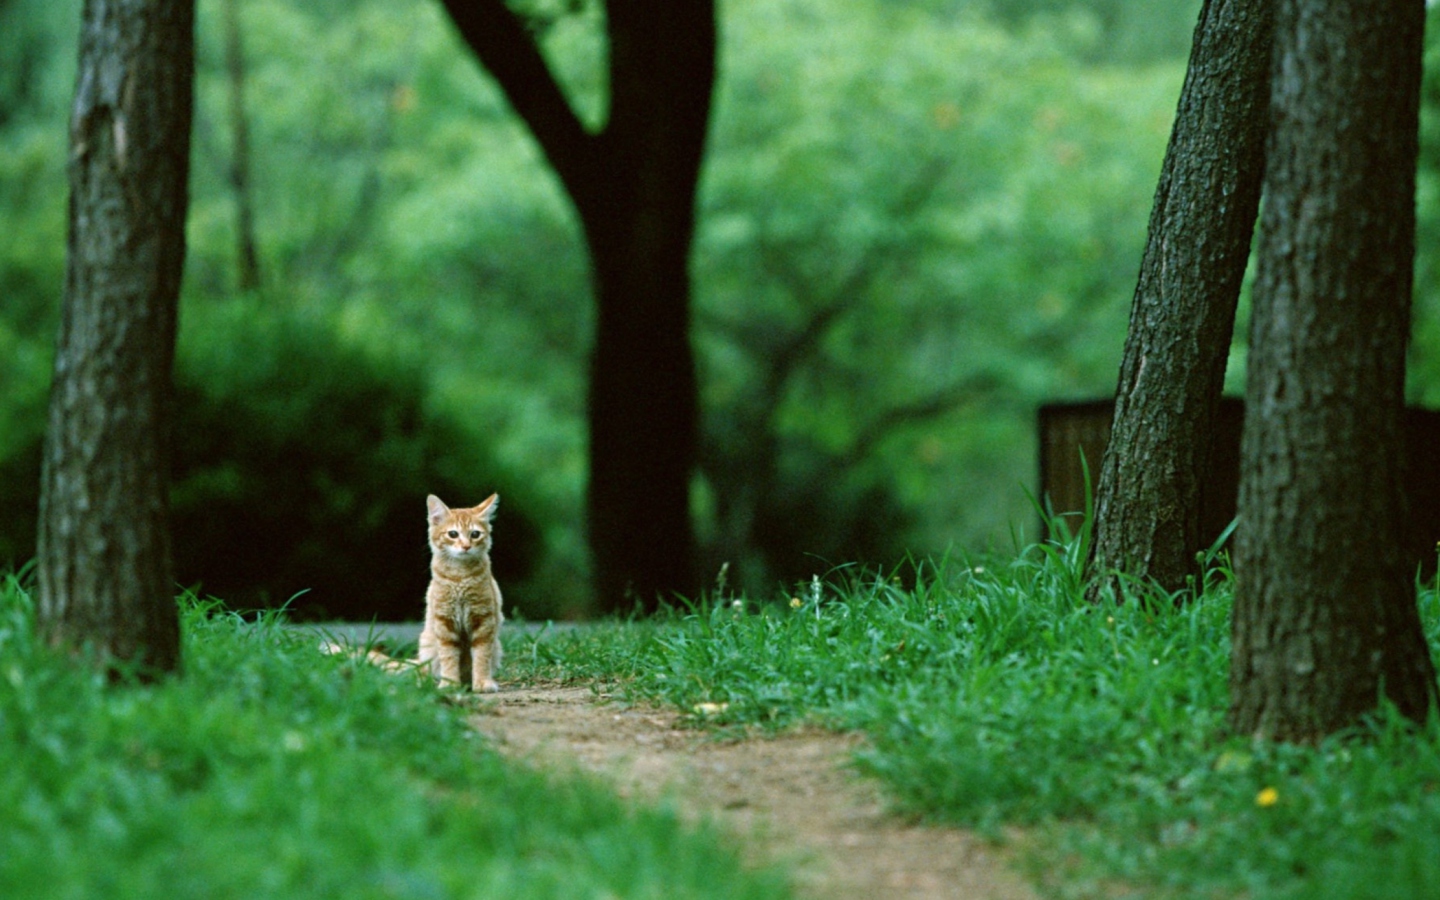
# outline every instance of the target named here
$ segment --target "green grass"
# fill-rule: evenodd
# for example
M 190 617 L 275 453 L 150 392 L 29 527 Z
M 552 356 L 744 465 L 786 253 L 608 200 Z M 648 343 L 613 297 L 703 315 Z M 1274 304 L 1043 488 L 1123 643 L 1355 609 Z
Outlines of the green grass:
M 1440 880 L 1440 722 L 1417 728 L 1387 711 L 1316 748 L 1254 744 L 1224 731 L 1231 581 L 1224 568 L 1182 609 L 1156 597 L 1097 607 L 1082 600 L 1077 545 L 1036 548 L 1010 559 L 926 566 L 904 581 L 839 573 L 769 603 L 719 596 L 659 621 L 511 634 L 503 677 L 589 682 L 680 708 L 702 727 L 779 729 L 800 723 L 866 731 L 871 739 L 856 765 L 884 783 L 900 812 L 1002 835 L 1022 825 L 1021 859 L 1048 894 L 1064 897 L 1409 898 L 1431 896 Z M 0 589 L 0 856 L 0 897 L 733 897 L 785 895 L 774 872 L 742 872 L 735 853 L 705 827 L 682 827 L 672 810 L 629 807 L 592 782 L 537 773 L 499 759 L 465 724 L 466 709 L 435 690 L 315 651 L 314 642 L 264 621 L 251 625 L 192 600 L 184 601 L 185 673 L 154 686 L 110 686 L 33 645 L 28 596 L 12 579 Z M 1440 648 L 1440 597 L 1429 587 L 1418 595 L 1432 649 Z
M 1025 827 L 1022 856 L 1047 893 L 1062 897 L 1142 897 L 1405 898 L 1435 896 L 1440 880 L 1440 722 L 1419 729 L 1385 710 L 1360 727 L 1314 748 L 1257 744 L 1226 734 L 1231 575 L 1218 565 L 1193 601 L 1176 610 L 1169 597 L 1130 597 L 1121 605 L 1092 606 L 1082 600 L 1078 544 L 1034 548 L 1010 560 L 926 567 L 910 587 L 882 577 L 817 581 L 770 605 L 729 597 L 704 603 L 660 626 L 568 634 L 514 647 L 520 662 L 561 676 L 618 679 L 630 695 L 675 705 L 706 726 L 779 728 L 801 722 L 868 732 L 871 746 L 856 760 L 860 768 L 883 781 L 900 812 L 1002 835 L 1011 824 Z M 1432 649 L 1440 648 L 1440 599 L 1426 588 L 1419 597 Z
M 339 657 L 322 656 L 313 639 L 279 628 L 273 618 L 250 625 L 209 605 L 183 598 L 184 673 L 152 685 L 106 686 L 101 679 L 34 645 L 30 599 L 12 575 L 0 591 L 0 897 L 29 898 L 563 898 L 782 897 L 789 891 L 776 872 L 742 870 L 737 852 L 706 825 L 682 825 L 673 809 L 629 806 L 589 779 L 538 773 L 500 758 L 466 725 L 467 708 L 433 689 Z

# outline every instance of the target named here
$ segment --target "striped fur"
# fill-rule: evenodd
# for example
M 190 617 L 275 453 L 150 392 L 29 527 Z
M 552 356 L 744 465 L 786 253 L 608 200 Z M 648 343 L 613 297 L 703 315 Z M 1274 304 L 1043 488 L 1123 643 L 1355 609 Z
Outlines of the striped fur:
M 443 683 L 469 684 L 476 693 L 499 690 L 493 675 L 501 659 L 500 628 L 503 621 L 501 592 L 491 570 L 490 555 L 492 522 L 499 496 L 493 494 L 476 507 L 451 509 L 433 494 L 427 498 L 432 577 L 426 594 L 425 622 L 419 641 L 419 664 Z

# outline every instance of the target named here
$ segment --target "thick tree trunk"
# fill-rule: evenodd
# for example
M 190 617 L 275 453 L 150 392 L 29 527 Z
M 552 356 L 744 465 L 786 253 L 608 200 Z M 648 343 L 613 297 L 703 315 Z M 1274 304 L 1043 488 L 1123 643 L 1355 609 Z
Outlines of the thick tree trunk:
M 1281 740 L 1312 741 L 1347 725 L 1387 696 L 1409 717 L 1424 719 L 1436 698 L 1435 672 L 1425 643 L 1400 533 L 1403 389 L 1414 237 L 1414 197 L 1424 4 L 1418 0 L 1281 0 L 1278 7 L 1265 203 L 1251 334 L 1242 461 L 1231 674 L 1231 723 L 1236 732 Z
M 135 665 L 144 673 L 177 668 L 179 641 L 168 522 L 167 485 L 171 382 L 178 294 L 183 263 L 192 98 L 194 0 L 87 0 L 83 13 L 79 67 L 71 127 L 69 258 L 43 465 L 39 543 L 37 623 L 49 642 L 82 651 L 104 666 Z
M 1260 194 L 1269 101 L 1268 78 L 1272 48 L 1273 0 L 1205 0 L 1194 36 L 1191 57 L 1154 202 L 1117 388 L 1114 426 L 1097 482 L 1092 569 L 1103 577 L 1095 582 L 1096 595 L 1113 570 L 1156 582 L 1169 592 L 1181 589 L 1196 570 L 1196 555 L 1219 535 L 1201 533 L 1201 486 L 1209 469 L 1216 421 L 1240 288 L 1248 257 Z
M 587 517 L 597 596 L 603 609 L 620 612 L 638 605 L 649 612 L 677 593 L 692 595 L 699 586 L 689 500 L 698 454 L 699 419 L 695 365 L 690 338 L 690 252 L 693 240 L 696 198 L 715 72 L 716 28 L 713 4 L 656 2 L 609 4 L 611 115 L 600 139 L 602 178 L 570 187 L 586 231 L 594 275 L 598 313 L 589 398 L 590 464 Z
M 646 246 L 647 240 L 679 225 L 653 227 L 661 217 L 650 210 L 641 222 L 590 227 L 598 309 L 596 341 L 592 358 L 589 400 L 590 478 L 587 500 L 587 524 L 594 566 L 597 597 L 606 611 L 655 610 L 658 600 L 678 592 L 692 595 L 696 588 L 695 551 L 689 506 L 689 484 L 697 461 L 698 417 L 695 364 L 689 338 L 688 241 L 682 246 Z
M 696 196 L 714 82 L 717 35 L 713 0 L 630 0 L 605 4 L 609 48 L 609 118 L 600 132 L 588 132 L 567 102 L 524 22 L 500 0 L 441 0 L 460 33 L 502 87 L 560 177 L 579 214 L 589 249 L 597 307 L 597 327 L 589 393 L 590 463 L 587 520 L 598 605 L 608 612 L 655 609 L 659 600 L 697 589 L 694 531 L 689 509 L 690 486 L 697 461 L 698 421 L 695 366 L 689 337 L 690 283 L 688 264 L 693 235 Z

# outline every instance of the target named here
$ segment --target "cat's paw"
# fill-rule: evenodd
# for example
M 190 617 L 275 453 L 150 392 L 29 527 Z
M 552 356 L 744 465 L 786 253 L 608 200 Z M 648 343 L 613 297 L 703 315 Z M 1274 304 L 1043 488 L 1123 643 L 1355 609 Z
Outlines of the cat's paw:
M 492 679 L 487 679 L 474 688 L 475 692 L 488 693 L 499 692 L 498 683 Z

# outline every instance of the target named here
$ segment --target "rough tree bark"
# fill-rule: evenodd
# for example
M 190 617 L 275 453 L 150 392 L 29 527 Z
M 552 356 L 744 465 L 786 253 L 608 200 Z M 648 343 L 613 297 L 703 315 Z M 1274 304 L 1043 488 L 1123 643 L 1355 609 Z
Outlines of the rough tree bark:
M 629 0 L 605 4 L 609 49 L 609 114 L 599 131 L 587 131 L 553 77 L 524 21 L 499 0 L 442 0 L 458 30 L 503 89 L 561 179 L 577 211 L 588 246 L 597 307 L 597 327 L 590 372 L 587 522 L 598 604 L 605 610 L 655 609 L 659 598 L 698 589 L 689 494 L 698 454 L 698 398 L 690 326 L 689 255 L 693 237 L 697 189 L 715 74 L 716 26 L 713 0 Z
M 67 273 L 44 451 L 39 532 L 37 625 L 50 643 L 81 651 L 107 669 L 131 664 L 146 674 L 179 666 L 179 640 L 168 521 L 167 485 L 171 382 L 178 294 L 183 263 L 193 79 L 194 0 L 87 0 L 83 11 L 77 86 L 71 121 L 70 200 Z
M 1269 105 L 1268 78 L 1272 46 L 1273 0 L 1204 0 L 1195 32 L 1190 60 L 1154 202 L 1119 376 L 1112 436 L 1100 467 L 1095 503 L 1091 569 L 1101 577 L 1092 583 L 1092 600 L 1116 570 L 1177 592 L 1196 571 L 1196 555 L 1218 536 L 1201 533 L 1201 485 L 1209 470 L 1215 426 L 1239 295 L 1259 203 Z
M 1273 112 L 1251 333 L 1241 477 L 1231 672 L 1231 726 L 1239 733 L 1280 740 L 1312 741 L 1345 726 L 1387 697 L 1407 716 L 1423 720 L 1436 700 L 1435 673 L 1421 629 L 1411 573 L 1400 547 L 1403 389 L 1414 247 L 1414 198 L 1424 2 L 1413 0 L 1280 0 L 1277 7 L 1272 94 Z

